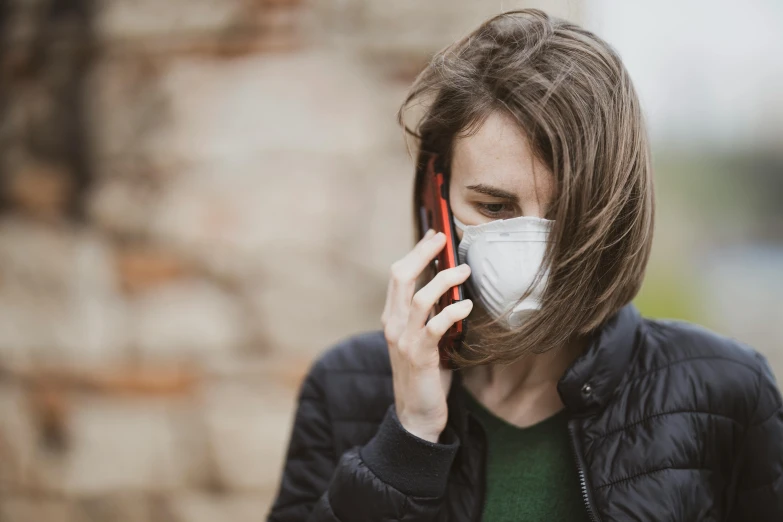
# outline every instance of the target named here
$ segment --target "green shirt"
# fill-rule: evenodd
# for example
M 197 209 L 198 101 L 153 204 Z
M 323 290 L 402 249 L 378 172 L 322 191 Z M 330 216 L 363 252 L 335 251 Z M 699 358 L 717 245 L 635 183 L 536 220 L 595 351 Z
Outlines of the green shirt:
M 466 405 L 483 425 L 487 434 L 488 454 L 486 477 L 486 493 L 482 522 L 513 522 L 540 521 L 585 522 L 589 520 L 581 494 L 578 473 L 570 444 L 567 424 L 568 418 L 565 409 L 533 426 L 522 428 L 512 425 L 491 412 L 466 391 Z

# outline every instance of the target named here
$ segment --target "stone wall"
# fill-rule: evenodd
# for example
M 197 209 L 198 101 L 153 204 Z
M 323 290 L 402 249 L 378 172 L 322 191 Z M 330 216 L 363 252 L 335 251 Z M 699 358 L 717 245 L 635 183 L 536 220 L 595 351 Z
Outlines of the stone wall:
M 356 331 L 378 328 L 389 264 L 406 251 L 412 239 L 408 202 L 413 169 L 394 115 L 407 86 L 429 55 L 497 10 L 494 2 L 450 1 L 420 2 L 264 0 L 37 0 L 2 4 L 0 173 L 0 522 L 256 521 L 263 519 L 277 485 L 298 386 L 313 357 L 333 342 Z M 546 2 L 550 9 L 578 19 L 580 2 Z

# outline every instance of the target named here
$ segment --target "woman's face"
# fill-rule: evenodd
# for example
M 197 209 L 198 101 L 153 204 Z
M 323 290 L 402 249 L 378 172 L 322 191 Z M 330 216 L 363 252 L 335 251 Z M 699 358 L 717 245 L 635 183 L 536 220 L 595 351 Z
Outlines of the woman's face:
M 495 112 L 490 115 L 474 135 L 457 139 L 454 145 L 450 181 L 450 202 L 453 214 L 466 225 L 475 225 L 498 219 L 507 219 L 520 216 L 545 217 L 554 196 L 555 183 L 553 173 L 532 154 L 527 138 L 517 123 L 504 113 Z M 462 232 L 457 230 L 458 237 L 462 239 Z

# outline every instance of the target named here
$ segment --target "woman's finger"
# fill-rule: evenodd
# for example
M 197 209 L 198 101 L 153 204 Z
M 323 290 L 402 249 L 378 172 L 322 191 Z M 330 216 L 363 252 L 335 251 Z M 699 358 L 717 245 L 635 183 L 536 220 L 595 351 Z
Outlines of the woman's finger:
M 391 278 L 390 316 L 394 316 L 407 323 L 408 314 L 415 289 L 416 280 L 424 269 L 445 245 L 445 234 L 437 233 L 416 245 L 416 247 L 403 258 L 392 265 Z
M 437 344 L 450 327 L 458 321 L 465 319 L 471 312 L 473 305 L 472 300 L 466 299 L 450 305 L 445 308 L 438 314 L 428 321 L 424 329 L 426 335 L 431 343 Z
M 470 276 L 470 268 L 467 264 L 463 264 L 456 267 L 441 271 L 426 285 L 417 292 L 413 297 L 408 319 L 408 327 L 417 330 L 421 329 L 427 321 L 430 311 L 440 298 L 445 293 L 451 288 L 463 283 Z
M 381 317 L 381 323 L 384 328 L 388 321 L 389 312 L 390 308 L 390 298 L 392 290 L 392 284 L 390 279 L 387 285 L 387 290 L 385 300 L 384 308 Z
M 387 289 L 384 307 L 381 317 L 381 322 L 384 328 L 388 321 L 391 307 L 391 303 L 393 291 L 393 283 L 392 278 L 390 278 Z M 434 229 L 429 229 L 419 241 L 416 246 L 420 245 L 430 239 L 435 233 Z

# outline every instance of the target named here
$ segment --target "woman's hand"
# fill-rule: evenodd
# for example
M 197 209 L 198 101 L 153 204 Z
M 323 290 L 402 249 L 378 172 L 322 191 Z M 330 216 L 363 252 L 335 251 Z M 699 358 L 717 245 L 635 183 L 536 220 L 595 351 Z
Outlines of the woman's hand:
M 407 431 L 425 440 L 436 442 L 446 425 L 448 415 L 446 399 L 452 378 L 452 371 L 441 368 L 438 347 L 441 338 L 453 324 L 467 317 L 472 309 L 472 301 L 465 300 L 450 305 L 428 321 L 431 310 L 440 297 L 450 288 L 463 283 L 470 276 L 470 267 L 465 264 L 439 272 L 429 283 L 414 294 L 416 281 L 419 275 L 444 247 L 446 242 L 445 234 L 430 230 L 406 256 L 392 265 L 385 306 L 381 319 L 389 349 L 392 369 L 396 412 L 401 423 Z

